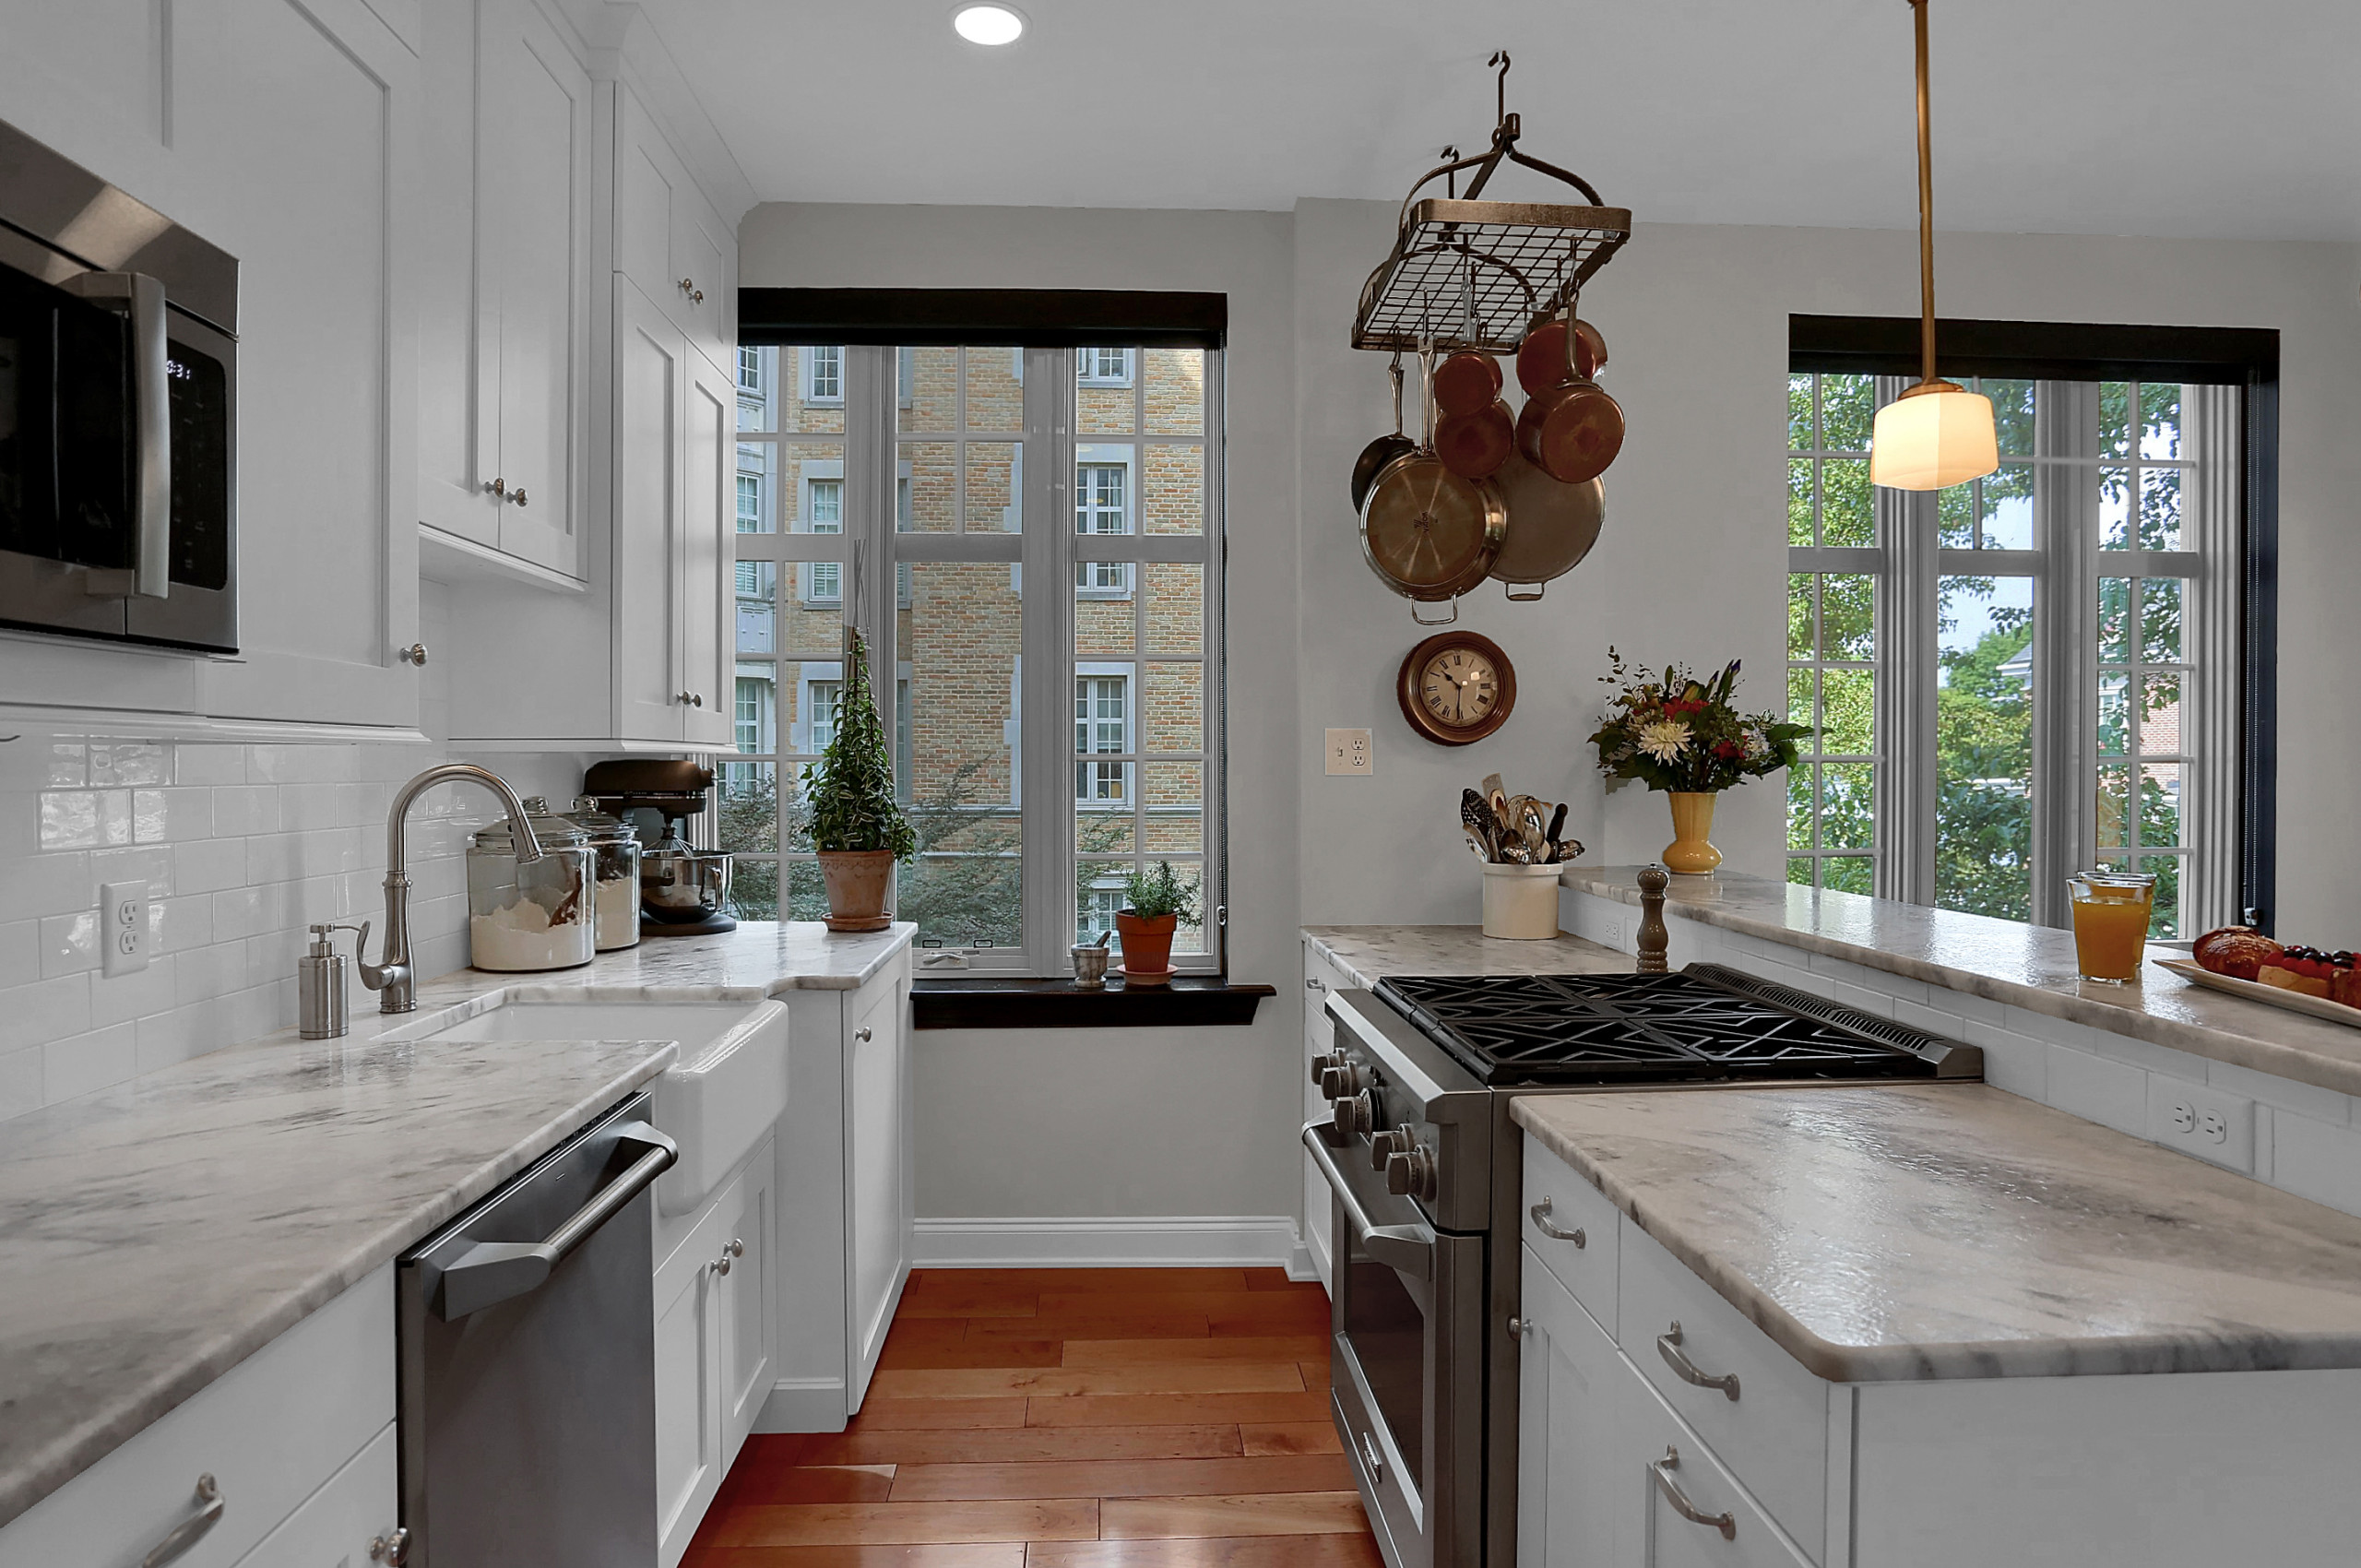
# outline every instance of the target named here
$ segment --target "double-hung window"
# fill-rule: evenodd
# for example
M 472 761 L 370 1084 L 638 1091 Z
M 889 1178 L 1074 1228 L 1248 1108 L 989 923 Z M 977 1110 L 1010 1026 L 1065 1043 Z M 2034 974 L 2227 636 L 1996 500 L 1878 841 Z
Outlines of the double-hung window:
M 2092 864 L 2150 872 L 2159 878 L 2154 934 L 2185 937 L 2241 915 L 2242 888 L 2240 596 L 2248 591 L 2245 391 L 2238 386 L 2179 380 L 1958 377 L 1993 399 L 2001 462 L 1993 475 L 1928 495 L 1876 488 L 1868 481 L 1870 422 L 1908 379 L 1811 367 L 1795 371 L 1788 383 L 1789 717 L 1816 728 L 1789 779 L 1788 880 L 2033 922 L 2066 923 L 2065 877 Z
M 740 535 L 740 570 L 759 565 L 774 593 L 768 638 L 755 648 L 742 609 L 741 666 L 768 669 L 777 717 L 766 732 L 742 724 L 723 844 L 740 855 L 733 900 L 746 917 L 813 919 L 825 909 L 800 802 L 800 770 L 835 735 L 841 709 L 844 632 L 857 626 L 870 640 L 877 701 L 894 741 L 897 791 L 918 834 L 918 856 L 898 873 L 896 908 L 927 945 L 966 949 L 972 968 L 1048 975 L 1068 971 L 1067 945 L 1110 924 L 1128 873 L 1163 861 L 1201 884 L 1206 917 L 1222 904 L 1220 735 L 1220 352 L 1198 347 L 1049 348 L 753 344 L 755 384 L 789 393 L 766 398 L 741 442 L 765 448 L 778 519 Z M 1209 917 L 1177 933 L 1175 964 L 1204 972 L 1218 963 Z

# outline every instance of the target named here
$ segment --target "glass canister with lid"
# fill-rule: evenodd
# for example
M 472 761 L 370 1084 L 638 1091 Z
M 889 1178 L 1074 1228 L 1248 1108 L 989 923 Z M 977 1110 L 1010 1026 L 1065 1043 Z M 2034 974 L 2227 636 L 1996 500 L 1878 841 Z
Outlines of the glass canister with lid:
M 577 798 L 568 814 L 573 823 L 587 834 L 594 855 L 596 948 L 606 951 L 635 946 L 640 940 L 641 845 L 633 827 L 600 810 L 598 800 L 587 795 Z
M 469 913 L 470 963 L 479 969 L 516 972 L 559 969 L 588 963 L 596 955 L 593 893 L 594 853 L 588 834 L 567 819 L 550 814 L 544 799 L 531 796 L 524 802 L 530 825 L 544 852 L 539 861 L 519 865 L 508 823 L 504 819 L 477 831 L 467 854 Z

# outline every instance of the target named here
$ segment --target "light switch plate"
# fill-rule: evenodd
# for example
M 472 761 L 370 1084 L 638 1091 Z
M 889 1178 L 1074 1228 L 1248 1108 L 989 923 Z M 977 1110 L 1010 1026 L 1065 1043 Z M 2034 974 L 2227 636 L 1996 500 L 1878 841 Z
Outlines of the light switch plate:
M 1368 729 L 1331 729 L 1326 730 L 1326 771 L 1329 775 L 1369 776 L 1373 775 L 1372 731 Z
M 2206 1160 L 2250 1174 L 2254 1165 L 2254 1104 L 2250 1099 L 2204 1086 L 2152 1073 L 2148 1079 L 2148 1134 L 2152 1141 Z
M 100 914 L 103 975 L 115 976 L 143 970 L 148 967 L 149 924 L 148 883 L 143 880 L 106 884 L 101 885 Z

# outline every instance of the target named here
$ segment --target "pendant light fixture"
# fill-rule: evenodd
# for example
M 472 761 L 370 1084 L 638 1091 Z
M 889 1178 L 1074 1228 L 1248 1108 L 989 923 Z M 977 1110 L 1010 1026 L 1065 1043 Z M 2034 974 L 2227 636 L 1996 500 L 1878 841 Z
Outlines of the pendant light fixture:
M 1915 23 L 1922 310 L 1920 381 L 1876 413 L 1873 429 L 1869 469 L 1873 483 L 1908 491 L 1936 491 L 1994 472 L 1999 467 L 1993 410 L 1989 398 L 1936 376 L 1930 121 L 1927 0 L 1909 0 Z

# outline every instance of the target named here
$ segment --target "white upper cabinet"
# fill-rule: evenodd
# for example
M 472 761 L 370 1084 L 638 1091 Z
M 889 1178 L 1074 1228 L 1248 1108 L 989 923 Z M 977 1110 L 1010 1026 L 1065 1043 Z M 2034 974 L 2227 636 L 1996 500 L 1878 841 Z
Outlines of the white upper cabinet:
M 428 262 L 436 294 L 421 311 L 424 353 L 420 515 L 441 558 L 469 556 L 438 533 L 568 578 L 584 576 L 583 521 L 591 383 L 589 358 L 594 108 L 590 77 L 534 0 L 436 0 L 429 18 L 428 59 L 435 123 L 429 130 L 439 255 Z
M 233 659 L 139 652 L 59 638 L 12 639 L 0 661 L 0 700 L 314 724 L 414 727 L 420 714 L 418 672 L 396 657 L 418 634 L 415 298 L 421 69 L 409 44 L 362 0 L 177 0 L 172 6 L 0 1 L 0 115 L 231 254 L 241 261 L 237 477 L 241 653 Z
M 615 197 L 616 203 L 615 267 L 637 286 L 717 368 L 728 369 L 735 345 L 736 242 L 628 86 L 618 88 Z

